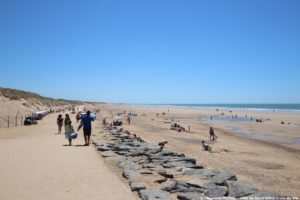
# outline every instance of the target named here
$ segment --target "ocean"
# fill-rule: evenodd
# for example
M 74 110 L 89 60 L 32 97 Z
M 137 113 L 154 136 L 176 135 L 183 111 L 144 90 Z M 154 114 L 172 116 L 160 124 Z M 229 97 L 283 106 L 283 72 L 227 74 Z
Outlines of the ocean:
M 151 104 L 149 105 L 156 106 L 164 106 L 168 107 L 169 106 L 174 107 L 178 107 L 197 108 L 202 108 L 221 109 L 229 109 L 248 110 L 258 111 L 285 112 L 300 112 L 300 104 Z

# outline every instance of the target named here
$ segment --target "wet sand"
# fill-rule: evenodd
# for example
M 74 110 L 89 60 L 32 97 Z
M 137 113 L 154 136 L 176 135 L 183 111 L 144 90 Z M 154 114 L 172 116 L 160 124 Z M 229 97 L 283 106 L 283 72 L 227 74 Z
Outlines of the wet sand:
M 160 107 L 155 107 L 124 105 L 105 104 L 100 106 L 101 110 L 99 117 L 101 118 L 105 117 L 108 123 L 112 121 L 112 116 L 125 111 L 127 112 L 137 113 L 136 117 L 131 117 L 131 125 L 127 124 L 123 114 L 124 129 L 136 134 L 150 143 L 155 144 L 166 139 L 169 143 L 165 146 L 168 149 L 184 153 L 190 157 L 196 158 L 199 164 L 201 164 L 205 167 L 231 171 L 237 175 L 239 180 L 244 180 L 255 184 L 258 188 L 276 192 L 282 195 L 286 195 L 299 197 L 300 179 L 300 148 L 298 143 L 292 142 L 299 137 L 300 127 L 297 123 L 300 122 L 300 114 L 291 113 L 278 113 L 256 112 L 232 111 L 232 113 L 224 110 L 217 111 L 213 110 L 174 108 Z M 210 116 L 217 116 L 224 112 L 225 116 L 238 115 L 238 117 L 245 117 L 262 118 L 264 122 L 260 123 L 253 121 L 219 121 L 214 118 L 210 122 Z M 177 122 L 186 128 L 186 130 L 190 124 L 191 132 L 178 132 L 169 130 L 171 121 Z M 210 153 L 202 150 L 201 143 L 202 139 L 206 141 L 212 146 L 222 151 L 221 153 Z M 214 127 L 218 137 L 217 141 L 210 142 L 208 131 L 210 126 Z M 282 125 L 280 121 L 284 121 L 287 123 Z M 237 127 L 238 131 L 232 129 L 232 127 Z

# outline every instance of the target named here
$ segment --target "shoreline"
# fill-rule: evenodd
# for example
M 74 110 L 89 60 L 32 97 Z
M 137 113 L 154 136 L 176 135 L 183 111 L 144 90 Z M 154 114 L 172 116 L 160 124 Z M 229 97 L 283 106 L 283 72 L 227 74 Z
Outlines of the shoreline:
M 280 125 L 282 119 L 286 121 L 295 122 L 300 121 L 300 115 L 283 113 L 269 113 L 247 112 L 248 116 L 253 115 L 253 117 L 269 118 L 272 120 L 261 123 L 251 122 L 226 122 L 216 123 L 213 121 L 199 121 L 199 116 L 208 116 L 221 113 L 214 110 L 202 109 L 170 108 L 168 113 L 168 107 L 115 104 L 108 104 L 102 105 L 100 114 L 101 118 L 106 118 L 107 122 L 110 123 L 113 115 L 124 112 L 137 114 L 137 116 L 132 116 L 130 126 L 125 122 L 126 116 L 122 115 L 124 124 L 123 125 L 124 129 L 136 134 L 152 144 L 156 144 L 162 141 L 168 141 L 166 149 L 184 153 L 188 156 L 196 159 L 205 167 L 231 171 L 236 174 L 240 180 L 247 181 L 253 183 L 261 189 L 277 192 L 284 195 L 300 196 L 298 189 L 300 186 L 300 173 L 296 166 L 300 166 L 299 158 L 300 145 L 288 145 L 276 144 L 257 139 L 249 138 L 236 134 L 229 130 L 223 128 L 228 125 L 234 126 L 238 125 L 245 129 L 249 129 L 251 134 L 264 133 L 266 137 L 284 141 L 288 141 L 299 133 L 300 127 L 293 124 Z M 209 144 L 218 149 L 224 150 L 220 153 L 210 154 L 202 150 L 201 145 L 201 140 L 206 140 Z M 169 127 L 172 120 L 178 123 L 186 128 L 190 126 L 192 132 L 181 132 L 171 131 Z M 220 137 L 214 142 L 208 141 L 208 129 L 211 125 L 215 128 L 216 134 Z M 244 117 L 245 112 L 239 111 L 230 114 L 237 114 Z
M 133 104 L 120 103 L 114 105 L 134 106 L 154 107 L 167 108 L 175 108 L 194 109 L 207 110 L 205 109 L 213 110 L 220 109 L 218 110 L 228 111 L 230 110 L 235 111 L 252 112 L 256 112 L 261 113 L 259 112 L 274 113 L 283 113 L 290 114 L 294 113 L 296 114 L 300 114 L 300 107 L 299 109 L 290 109 L 270 108 L 258 108 L 252 107 L 254 108 L 244 107 L 235 107 L 217 106 L 218 105 L 217 103 L 216 106 L 206 106 L 204 105 L 211 105 L 209 104 Z M 299 105 L 299 108 L 300 104 L 274 104 L 277 105 Z M 227 104 L 230 105 L 243 105 L 241 104 Z M 250 105 L 262 105 L 260 104 L 247 104 Z M 227 105 L 225 104 L 219 104 L 221 105 Z
M 137 108 L 142 109 L 159 109 L 157 110 L 165 109 L 164 113 L 165 112 L 167 115 L 168 111 L 173 112 L 174 110 L 179 112 L 184 111 L 198 112 L 202 114 L 196 117 L 203 118 L 202 125 L 208 124 L 212 125 L 236 136 L 248 139 L 267 142 L 267 143 L 274 144 L 282 146 L 290 146 L 290 148 L 295 148 L 300 149 L 300 139 L 294 131 L 294 136 L 288 136 L 286 139 L 284 134 L 276 135 L 280 137 L 282 136 L 283 138 L 266 138 L 270 133 L 265 134 L 266 130 L 256 130 L 258 131 L 249 130 L 249 126 L 259 126 L 259 123 L 255 124 L 255 119 L 261 119 L 265 121 L 262 124 L 268 121 L 275 115 L 279 125 L 288 115 L 290 119 L 291 118 L 298 118 L 294 122 L 290 123 L 288 119 L 284 121 L 289 127 L 294 126 L 293 128 L 300 130 L 300 113 L 292 112 L 276 112 L 268 111 L 262 112 L 258 111 L 232 110 L 228 109 L 224 110 L 217 110 L 212 108 L 192 107 L 176 106 L 172 107 L 163 105 L 161 106 L 154 105 L 146 106 L 148 105 L 122 104 L 108 104 L 106 105 L 118 106 L 116 107 L 123 106 L 128 109 L 132 108 L 133 109 Z M 214 116 L 213 121 L 209 120 L 210 116 Z M 237 119 L 233 118 L 234 114 L 239 116 Z M 222 118 L 217 118 L 226 113 Z M 250 121 L 250 117 L 254 119 Z M 245 117 L 246 114 L 249 117 Z M 267 132 L 273 132 L 268 130 Z M 255 131 L 255 134 L 251 133 Z M 225 116 L 228 118 L 223 117 Z

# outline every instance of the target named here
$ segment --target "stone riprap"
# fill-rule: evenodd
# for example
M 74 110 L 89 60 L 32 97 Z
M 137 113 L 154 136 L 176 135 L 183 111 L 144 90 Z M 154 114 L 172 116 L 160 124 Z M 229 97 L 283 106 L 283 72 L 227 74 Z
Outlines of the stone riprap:
M 248 197 L 254 199 L 253 197 L 277 197 L 278 195 L 274 193 L 260 190 L 250 183 L 238 181 L 236 175 L 227 171 L 221 171 L 213 169 L 204 169 L 201 165 L 197 164 L 195 159 L 187 157 L 184 154 L 166 150 L 161 150 L 158 146 L 154 146 L 147 143 L 138 141 L 128 133 L 114 127 L 107 126 L 101 127 L 104 131 L 100 138 L 94 140 L 94 145 L 101 154 L 104 160 L 108 161 L 113 164 L 116 168 L 120 169 L 124 178 L 128 180 L 129 185 L 132 191 L 137 192 L 139 197 L 144 200 L 157 199 L 165 200 L 170 199 L 193 200 L 207 198 L 218 198 L 222 197 L 231 198 L 239 198 Z

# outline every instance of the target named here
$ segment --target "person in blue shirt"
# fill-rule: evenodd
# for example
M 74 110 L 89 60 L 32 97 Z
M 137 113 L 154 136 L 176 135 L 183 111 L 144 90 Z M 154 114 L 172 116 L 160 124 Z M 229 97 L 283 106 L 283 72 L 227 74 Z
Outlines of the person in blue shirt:
M 90 111 L 87 111 L 86 115 L 82 118 L 81 122 L 77 130 L 78 132 L 83 126 L 84 138 L 86 147 L 87 146 L 90 144 L 90 139 L 92 128 L 92 123 L 90 122 L 94 121 L 94 118 L 90 116 Z

